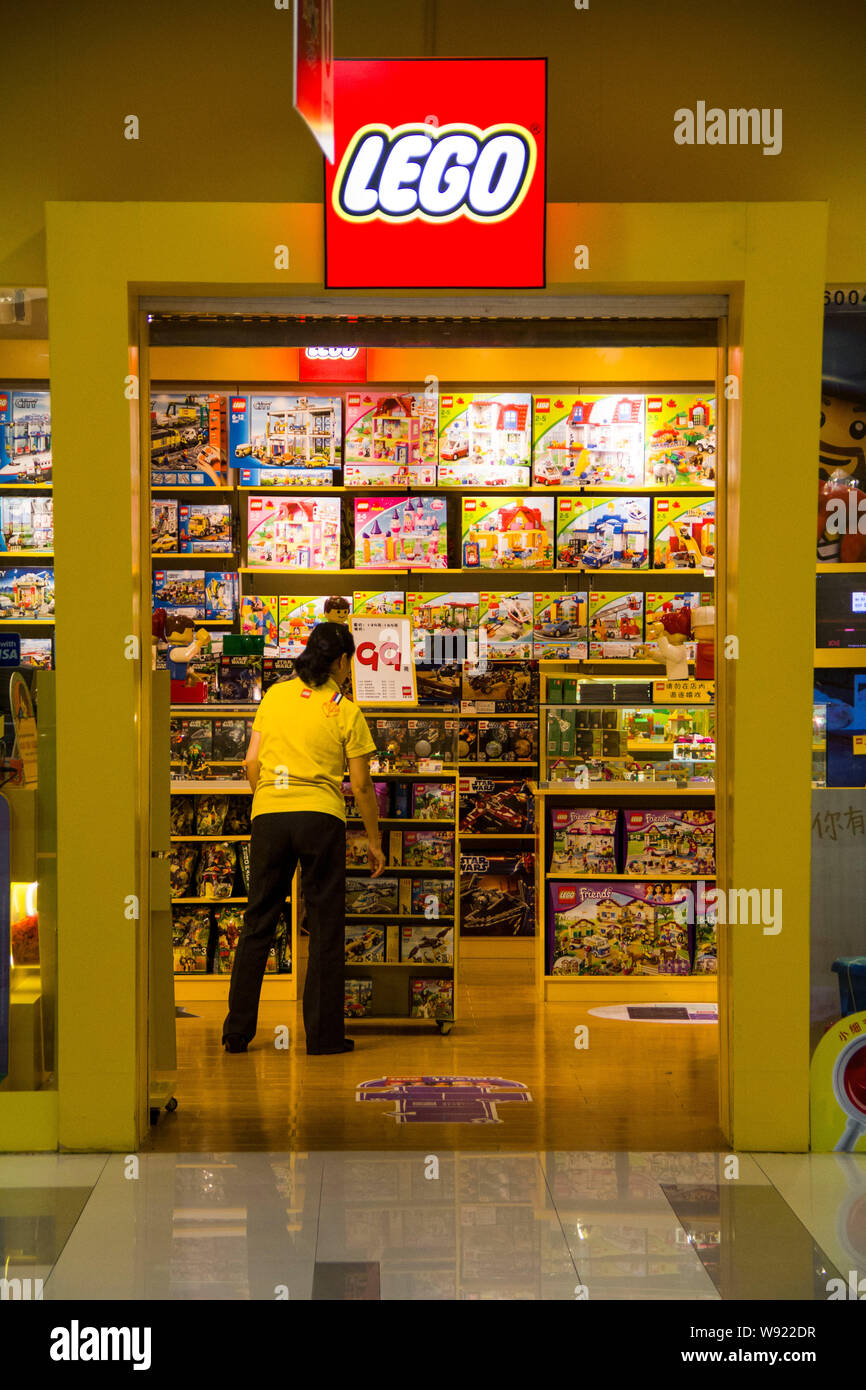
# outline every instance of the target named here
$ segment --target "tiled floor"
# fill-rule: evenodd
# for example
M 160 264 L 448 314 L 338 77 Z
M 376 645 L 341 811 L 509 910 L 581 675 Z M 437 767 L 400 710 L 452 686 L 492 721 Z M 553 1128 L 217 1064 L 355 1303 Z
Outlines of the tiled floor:
M 736 1165 L 725 1154 L 593 1152 L 403 1152 L 142 1154 L 134 1162 L 123 1156 L 0 1156 L 0 1261 L 6 1279 L 44 1279 L 44 1299 L 244 1300 L 248 1299 L 517 1300 L 825 1300 L 829 1279 L 866 1276 L 866 1155 L 740 1155 Z

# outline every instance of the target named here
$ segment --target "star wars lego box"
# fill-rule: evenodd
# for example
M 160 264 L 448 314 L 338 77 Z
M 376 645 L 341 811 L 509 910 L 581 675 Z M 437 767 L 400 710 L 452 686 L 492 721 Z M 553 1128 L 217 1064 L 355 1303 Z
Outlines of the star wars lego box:
M 713 574 L 715 567 L 715 501 L 710 499 L 701 501 L 694 498 L 664 498 L 655 499 L 653 533 L 653 568 L 682 571 Z
M 714 846 L 715 814 L 710 809 L 649 810 L 624 811 L 624 872 L 643 877 L 658 875 L 712 875 L 715 870 Z
M 441 924 L 431 921 L 427 923 L 405 925 L 400 928 L 400 961 L 418 964 L 453 964 L 454 930 L 453 923 Z
M 434 486 L 436 482 L 437 436 L 437 396 L 414 393 L 384 395 L 361 391 L 347 393 L 344 481 L 347 486 Z
M 588 621 L 590 638 L 589 649 L 590 658 L 631 658 L 642 641 L 644 628 L 643 617 L 644 596 L 640 591 L 616 592 L 591 590 L 589 594 Z
M 0 385 L 0 483 L 46 483 L 52 481 L 52 442 L 50 392 L 43 390 L 27 391 Z
M 462 562 L 465 569 L 553 569 L 555 549 L 554 536 L 554 499 L 531 495 L 524 497 L 514 496 L 506 498 L 464 497 L 462 501 Z
M 342 403 L 339 398 L 313 395 L 283 396 L 250 395 L 229 397 L 229 459 L 231 466 L 241 470 L 241 486 L 330 486 L 339 483 L 342 442 Z
M 644 398 L 639 395 L 588 395 L 583 397 L 551 394 L 535 394 L 533 414 L 533 484 L 559 487 L 626 485 L 642 485 L 644 477 Z
M 535 932 L 535 881 L 534 854 L 528 853 L 508 856 L 463 853 L 460 862 L 460 928 L 462 937 L 532 936 Z
M 430 706 L 441 710 L 449 708 L 456 710 L 460 700 L 462 663 L 449 660 L 441 664 L 435 660 L 428 663 L 416 663 L 415 673 L 419 707 Z
M 255 654 L 224 654 L 220 655 L 219 696 L 222 703 L 244 704 L 259 703 L 262 697 L 262 678 L 263 656 Z
M 256 568 L 279 568 L 309 570 L 338 570 L 340 566 L 340 499 L 316 497 L 304 498 L 252 495 L 247 500 L 247 565 Z
M 151 554 L 170 553 L 179 553 L 178 513 L 179 504 L 176 499 L 151 499 Z
M 400 716 L 396 717 L 375 717 L 367 721 L 376 746 L 379 761 L 386 757 L 393 764 L 390 771 L 411 770 L 422 759 L 441 759 L 445 766 L 454 766 L 456 758 L 457 719 L 428 719 Z
M 533 592 L 480 592 L 479 598 L 478 663 L 483 664 L 486 659 L 494 661 L 512 661 L 529 660 L 533 655 Z
M 406 498 L 373 496 L 355 499 L 355 568 L 360 569 L 447 569 L 447 511 L 445 498 L 415 496 Z
M 526 782 L 523 778 L 480 776 L 459 777 L 459 828 L 461 834 L 518 834 L 531 831 L 534 824 L 534 799 Z
M 648 566 L 650 527 L 650 499 L 636 497 L 596 498 L 583 497 L 558 497 L 557 502 L 556 568 L 605 569 L 642 569 Z
M 613 808 L 572 807 L 568 808 L 551 808 L 550 813 L 551 853 L 550 872 L 565 872 L 573 874 L 613 874 L 617 873 L 616 839 L 619 816 L 618 810 Z
M 263 661 L 263 679 L 262 686 L 264 694 L 273 685 L 283 680 L 292 678 L 294 671 L 294 664 L 291 658 L 269 655 L 266 650 Z
M 180 503 L 178 516 L 179 538 L 179 549 L 181 553 L 203 553 L 216 552 L 223 553 L 232 551 L 232 510 L 230 504 Z
M 534 596 L 534 614 L 533 637 L 535 658 L 541 660 L 566 660 L 585 659 L 587 655 L 587 643 L 588 593 L 584 591 L 537 591 Z
M 27 496 L 3 496 L 0 500 L 0 547 L 4 552 L 13 553 L 20 551 L 52 551 L 54 538 L 53 515 L 53 500 L 49 497 Z
M 439 486 L 517 487 L 530 485 L 532 396 L 521 393 L 484 394 L 459 393 L 441 395 L 439 399 Z
M 477 759 L 483 762 L 535 762 L 538 754 L 538 725 L 536 717 L 515 718 L 478 719 Z
M 209 761 L 215 755 L 213 749 L 213 721 L 209 718 L 172 718 L 170 722 L 170 742 L 172 762 L 183 761 L 193 744 L 198 745 L 204 758 Z
M 212 721 L 212 758 L 217 761 L 243 761 L 252 735 L 252 720 L 241 718 L 217 718 Z
M 155 486 L 194 486 L 210 487 L 225 486 L 229 481 L 226 453 L 226 399 L 221 393 L 152 393 L 150 400 L 150 428 L 151 484 Z
M 508 663 L 498 661 L 493 665 L 475 667 L 467 662 L 462 668 L 460 685 L 461 709 L 466 713 L 491 714 L 518 713 L 530 710 L 539 703 L 539 673 L 537 660 L 528 661 Z
M 716 423 L 714 397 L 705 398 L 692 395 L 671 395 L 658 393 L 647 395 L 645 435 L 645 484 L 671 487 L 715 487 Z

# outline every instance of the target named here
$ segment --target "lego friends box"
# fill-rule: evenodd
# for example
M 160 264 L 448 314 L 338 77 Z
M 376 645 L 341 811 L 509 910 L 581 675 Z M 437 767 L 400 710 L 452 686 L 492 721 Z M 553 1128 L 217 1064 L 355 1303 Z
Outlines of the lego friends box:
M 524 497 L 513 496 L 506 498 L 467 497 L 462 500 L 462 559 L 465 568 L 497 569 L 540 569 L 553 567 L 554 545 L 554 498 Z
M 580 882 L 558 882 L 550 885 L 549 956 L 552 973 L 596 976 L 627 975 L 689 974 L 691 965 L 689 927 L 694 916 L 693 895 L 687 886 L 672 884 L 618 884 L 614 887 Z
M 531 396 L 527 394 L 486 395 L 461 393 L 441 396 L 439 404 L 439 486 L 517 487 L 526 486 L 530 483 L 530 458 Z
M 355 564 L 357 569 L 443 569 L 447 567 L 447 515 L 445 499 L 422 497 L 405 498 L 374 497 L 355 499 Z
M 573 396 L 535 395 L 533 416 L 533 482 L 540 485 L 570 487 L 588 485 L 640 485 L 644 479 L 644 401 L 642 396 Z
M 364 392 L 348 392 L 346 399 L 346 425 L 344 479 L 346 486 L 435 485 L 437 448 L 436 434 L 437 412 L 437 396 L 417 393 L 380 395 Z

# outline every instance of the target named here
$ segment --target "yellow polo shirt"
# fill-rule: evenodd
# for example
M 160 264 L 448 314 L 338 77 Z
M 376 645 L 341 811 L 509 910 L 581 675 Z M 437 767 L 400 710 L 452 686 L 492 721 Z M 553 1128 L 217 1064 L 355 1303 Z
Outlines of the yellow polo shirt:
M 317 811 L 346 820 L 342 783 L 346 774 L 347 758 L 373 753 L 376 747 L 361 709 L 343 695 L 331 678 L 321 687 L 310 688 L 298 677 L 274 684 L 262 698 L 252 728 L 260 734 L 258 783 L 253 799 L 252 816 L 274 812 Z

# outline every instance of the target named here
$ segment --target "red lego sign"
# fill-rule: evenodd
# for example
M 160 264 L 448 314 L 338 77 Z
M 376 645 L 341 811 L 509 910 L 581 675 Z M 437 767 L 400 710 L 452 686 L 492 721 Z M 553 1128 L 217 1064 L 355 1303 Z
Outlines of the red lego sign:
M 545 59 L 470 60 L 416 59 L 335 62 L 335 160 L 325 168 L 326 284 L 329 288 L 489 288 L 536 288 L 544 286 L 546 67 Z
M 304 382 L 321 382 L 338 383 L 367 380 L 367 348 L 354 346 L 342 347 L 313 346 L 299 349 L 299 381 Z

